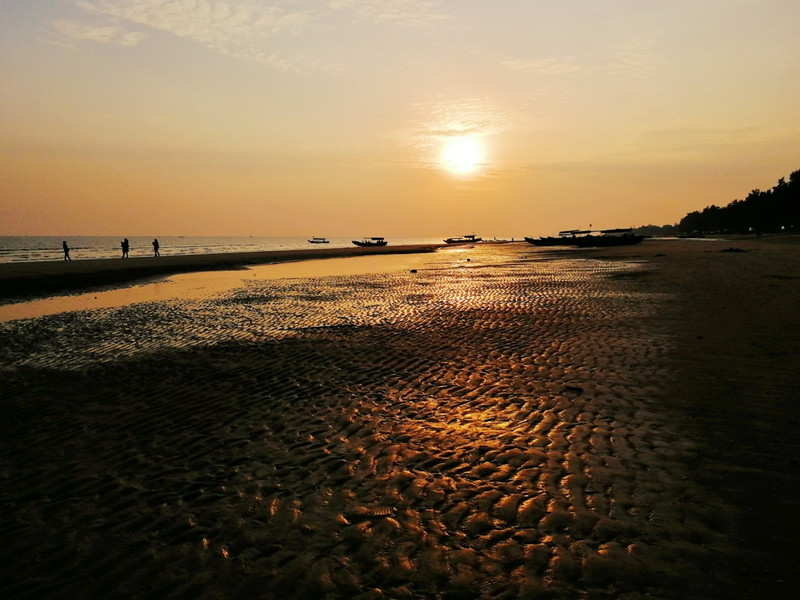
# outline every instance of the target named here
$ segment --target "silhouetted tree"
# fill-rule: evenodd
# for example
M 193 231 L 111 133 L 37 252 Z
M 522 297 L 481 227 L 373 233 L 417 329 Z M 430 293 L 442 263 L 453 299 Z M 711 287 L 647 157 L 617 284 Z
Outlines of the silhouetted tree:
M 709 206 L 700 212 L 696 211 L 687 214 L 678 225 L 679 232 L 684 234 L 699 233 L 719 233 L 776 232 L 800 229 L 800 170 L 791 173 L 788 183 L 784 178 L 780 178 L 776 186 L 769 190 L 764 191 L 757 189 L 752 190 L 745 199 L 732 201 L 727 207 Z
M 679 232 L 677 224 L 670 225 L 666 224 L 662 226 L 652 225 L 648 225 L 635 228 L 635 234 L 655 237 L 666 236 L 672 236 Z

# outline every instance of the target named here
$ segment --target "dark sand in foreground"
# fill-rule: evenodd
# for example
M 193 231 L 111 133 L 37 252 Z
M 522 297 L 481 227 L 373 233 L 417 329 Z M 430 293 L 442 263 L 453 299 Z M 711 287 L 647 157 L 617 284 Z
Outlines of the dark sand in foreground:
M 253 282 L 219 298 L 146 304 L 0 323 L 0 478 L 2 581 L 5 597 L 234 598 L 665 598 L 795 598 L 797 591 L 798 414 L 800 246 L 771 239 L 729 242 L 647 242 L 633 248 L 544 252 L 519 244 L 477 246 L 468 252 L 431 254 L 429 266 L 409 273 Z

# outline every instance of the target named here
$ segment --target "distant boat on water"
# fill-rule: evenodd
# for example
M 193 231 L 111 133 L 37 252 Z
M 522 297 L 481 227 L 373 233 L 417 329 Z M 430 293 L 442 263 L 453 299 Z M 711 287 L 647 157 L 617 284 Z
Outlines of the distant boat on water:
M 313 237 L 307 241 L 310 243 L 315 244 L 326 244 L 330 241 L 323 237 Z
M 474 234 L 457 237 L 451 237 L 444 240 L 445 243 L 450 244 L 460 244 L 473 243 L 482 241 L 482 238 L 478 237 Z
M 386 246 L 388 242 L 382 237 L 366 237 L 361 240 L 352 240 L 352 243 L 360 247 L 371 247 Z
M 535 238 L 525 237 L 526 242 L 539 246 L 565 246 L 588 247 L 606 247 L 638 244 L 643 241 L 644 236 L 634 234 L 633 228 L 618 228 L 605 230 L 567 230 L 559 232 L 558 237 L 545 237 Z

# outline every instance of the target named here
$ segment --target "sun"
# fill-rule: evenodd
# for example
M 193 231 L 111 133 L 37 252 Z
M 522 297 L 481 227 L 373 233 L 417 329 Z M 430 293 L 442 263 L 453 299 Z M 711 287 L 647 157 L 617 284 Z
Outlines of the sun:
M 471 135 L 449 138 L 445 143 L 441 155 L 441 163 L 449 172 L 459 175 L 468 175 L 477 171 L 483 166 L 484 154 L 482 143 L 477 136 Z

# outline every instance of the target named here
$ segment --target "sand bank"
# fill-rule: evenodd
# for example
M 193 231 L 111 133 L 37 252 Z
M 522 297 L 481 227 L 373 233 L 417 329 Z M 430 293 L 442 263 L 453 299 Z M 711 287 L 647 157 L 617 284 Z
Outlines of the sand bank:
M 409 245 L 369 248 L 343 248 L 193 255 L 130 258 L 126 259 L 105 259 L 11 263 L 0 264 L 0 302 L 71 291 L 121 285 L 146 279 L 179 273 L 213 270 L 238 269 L 253 265 L 315 259 L 383 254 L 398 254 L 431 252 L 440 246 L 434 245 Z
M 636 248 L 545 252 L 518 245 L 477 247 L 465 253 L 436 253 L 416 272 L 250 282 L 218 298 L 144 304 L 0 324 L 0 379 L 3 420 L 0 424 L 0 499 L 6 525 L 0 535 L 1 585 L 9 597 L 468 598 L 793 598 L 797 588 L 793 546 L 797 525 L 797 323 L 800 246 L 737 240 L 740 252 L 724 252 L 732 243 L 652 242 Z
M 121 307 L 136 303 L 210 298 L 243 286 L 245 281 L 252 283 L 274 279 L 331 277 L 410 270 L 420 265 L 425 259 L 425 253 L 386 253 L 354 256 L 343 258 L 313 258 L 250 266 L 245 269 L 198 271 L 168 275 L 156 279 L 134 280 L 123 286 L 83 293 L 76 290 L 71 293 L 0 304 L 0 322 L 63 313 Z

